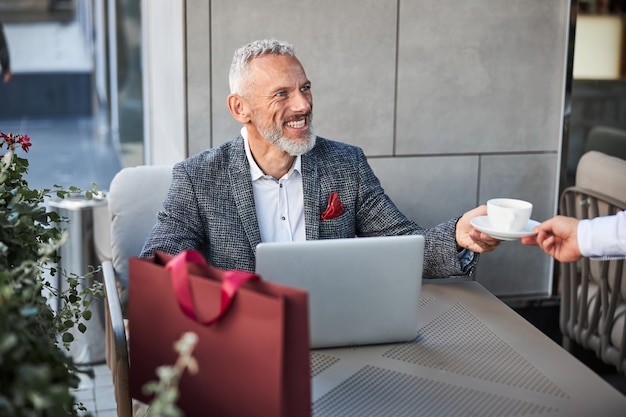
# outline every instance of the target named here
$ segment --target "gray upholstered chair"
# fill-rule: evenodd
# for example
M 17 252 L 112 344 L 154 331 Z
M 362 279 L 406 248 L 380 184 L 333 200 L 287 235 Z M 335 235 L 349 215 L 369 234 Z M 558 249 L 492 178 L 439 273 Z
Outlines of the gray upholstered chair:
M 139 255 L 148 234 L 156 222 L 156 214 L 161 208 L 171 182 L 172 166 L 137 166 L 139 167 L 124 168 L 113 178 L 108 195 L 108 203 L 111 219 L 111 258 L 115 272 L 123 287 L 127 287 L 128 279 L 128 257 Z
M 106 357 L 107 363 L 112 372 L 118 416 L 130 417 L 137 412 L 138 408 L 146 406 L 131 399 L 129 389 L 129 360 L 127 346 L 127 335 L 123 315 L 123 308 L 128 280 L 128 258 L 139 255 L 147 235 L 156 221 L 156 213 L 161 207 L 171 181 L 172 166 L 140 166 L 122 169 L 112 180 L 108 194 L 108 219 L 99 219 L 96 227 L 101 254 L 111 258 L 102 263 L 105 291 L 107 301 L 105 305 L 106 311 L 105 319 L 106 331 Z M 109 248 L 101 247 L 108 244 Z
M 570 349 L 572 340 L 585 348 L 594 351 L 598 357 L 606 363 L 616 366 L 619 372 L 626 372 L 626 270 L 623 259 L 599 260 L 584 258 L 575 263 L 565 263 L 561 265 L 561 301 L 560 326 L 563 337 L 563 347 Z M 626 160 L 591 150 L 582 156 L 577 167 L 575 186 L 567 188 L 561 195 L 560 204 L 560 214 L 578 218 L 590 218 L 613 214 L 626 208 Z

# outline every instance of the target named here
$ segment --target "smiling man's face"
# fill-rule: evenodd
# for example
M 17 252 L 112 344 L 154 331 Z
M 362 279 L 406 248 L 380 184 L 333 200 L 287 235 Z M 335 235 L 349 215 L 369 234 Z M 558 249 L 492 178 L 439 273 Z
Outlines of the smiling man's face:
M 295 57 L 278 55 L 266 55 L 255 59 L 250 63 L 249 72 L 250 82 L 246 89 L 246 99 L 252 108 L 251 124 L 262 137 L 289 154 L 294 156 L 303 154 L 310 150 L 315 144 L 315 136 L 312 125 L 312 100 L 311 85 L 300 62 Z

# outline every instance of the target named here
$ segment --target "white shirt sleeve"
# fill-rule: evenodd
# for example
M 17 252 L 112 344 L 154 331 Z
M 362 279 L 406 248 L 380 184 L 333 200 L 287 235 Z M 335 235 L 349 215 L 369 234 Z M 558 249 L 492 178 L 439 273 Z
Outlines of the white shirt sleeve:
M 612 216 L 599 217 L 592 219 L 581 220 L 578 225 L 577 234 L 578 245 L 582 255 L 586 257 L 619 256 L 626 256 L 626 210 Z

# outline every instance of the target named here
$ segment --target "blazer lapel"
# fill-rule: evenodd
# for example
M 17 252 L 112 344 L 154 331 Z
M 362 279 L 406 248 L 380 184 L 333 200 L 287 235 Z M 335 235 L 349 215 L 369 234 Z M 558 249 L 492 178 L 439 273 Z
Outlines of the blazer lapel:
M 315 147 L 312 150 L 303 155 L 301 160 L 302 170 L 302 176 L 304 203 L 305 229 L 306 240 L 317 240 L 319 237 L 319 220 L 320 214 L 319 210 L 320 192 L 320 180 L 318 174 L 318 157 Z
M 231 191 L 237 207 L 238 215 L 243 225 L 248 240 L 254 253 L 256 251 L 256 247 L 261 241 L 261 239 L 256 212 L 250 174 L 249 164 L 245 154 L 243 138 L 241 136 L 233 142 L 230 154 L 230 179 Z

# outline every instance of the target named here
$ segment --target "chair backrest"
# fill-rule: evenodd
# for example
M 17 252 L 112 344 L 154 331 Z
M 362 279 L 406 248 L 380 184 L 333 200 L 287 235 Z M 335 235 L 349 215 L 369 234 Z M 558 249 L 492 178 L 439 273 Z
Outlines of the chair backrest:
M 171 182 L 172 166 L 144 166 L 124 168 L 113 177 L 108 195 L 108 203 L 111 220 L 111 260 L 116 274 L 123 286 L 127 288 L 128 278 L 128 258 L 134 256 L 139 256 L 148 234 L 156 222 L 156 214 L 161 208 Z
M 626 159 L 626 130 L 603 126 L 596 126 L 591 128 L 585 140 L 584 151 L 586 152 L 594 150 L 613 156 L 618 157 L 622 159 Z
M 576 178 L 575 183 L 576 187 L 592 190 L 621 201 L 626 201 L 626 160 L 597 151 L 589 151 L 582 156 L 577 165 Z
M 105 293 L 107 301 L 105 305 L 106 311 L 105 320 L 107 328 L 106 335 L 106 341 L 107 363 L 111 370 L 117 407 L 117 415 L 120 417 L 132 417 L 132 403 L 129 386 L 129 360 L 126 334 L 119 296 L 118 293 L 117 280 L 110 261 L 104 261 L 102 267 Z

